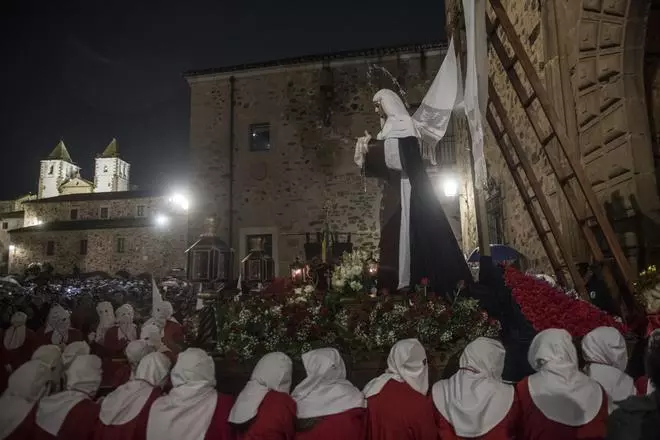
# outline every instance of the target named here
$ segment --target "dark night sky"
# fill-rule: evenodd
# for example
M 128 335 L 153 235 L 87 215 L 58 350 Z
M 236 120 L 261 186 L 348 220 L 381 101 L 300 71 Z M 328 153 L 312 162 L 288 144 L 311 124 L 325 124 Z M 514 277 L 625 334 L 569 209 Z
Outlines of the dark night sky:
M 188 142 L 188 87 L 181 73 L 190 70 L 319 53 L 431 41 L 444 38 L 443 0 L 418 0 L 406 2 L 386 0 L 335 0 L 331 2 L 302 1 L 242 0 L 231 2 L 220 0 L 0 0 L 0 146 L 4 165 L 0 174 L 0 199 L 12 198 L 37 189 L 39 161 L 63 138 L 75 162 L 82 166 L 82 177 L 93 179 L 93 159 L 113 137 L 117 138 L 122 156 L 132 164 L 131 181 L 143 187 L 185 186 Z

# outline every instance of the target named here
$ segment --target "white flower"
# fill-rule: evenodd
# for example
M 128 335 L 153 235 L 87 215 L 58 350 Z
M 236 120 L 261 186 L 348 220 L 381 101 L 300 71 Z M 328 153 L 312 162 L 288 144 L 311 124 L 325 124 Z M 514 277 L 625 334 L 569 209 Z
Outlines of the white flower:
M 296 288 L 295 287 L 294 292 L 296 295 L 301 295 L 302 293 L 302 288 Z
M 344 287 L 345 283 L 344 279 L 343 278 L 339 278 L 335 280 L 333 280 L 333 286 L 340 289 Z
M 313 293 L 315 289 L 314 288 L 312 285 L 306 285 L 304 288 L 304 292 L 307 294 L 309 294 Z
M 356 292 L 357 292 L 361 291 L 362 287 L 362 285 L 360 282 L 356 281 L 352 281 L 349 285 L 352 290 Z

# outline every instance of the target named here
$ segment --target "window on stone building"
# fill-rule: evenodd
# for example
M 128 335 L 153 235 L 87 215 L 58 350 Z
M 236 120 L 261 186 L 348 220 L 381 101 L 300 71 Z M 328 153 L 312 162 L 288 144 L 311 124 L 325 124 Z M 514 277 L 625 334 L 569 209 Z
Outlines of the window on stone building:
M 47 241 L 46 248 L 46 255 L 49 256 L 53 256 L 55 253 L 55 242 L 51 240 L 49 241 Z
M 2 222 L 2 228 L 3 230 L 7 230 L 8 228 L 8 222 Z
M 109 207 L 101 207 L 100 210 L 99 217 L 102 219 L 108 219 L 109 217 Z
M 118 237 L 116 240 L 116 252 L 119 253 L 124 253 L 125 251 L 125 238 L 123 237 Z
M 78 218 L 78 209 L 76 208 L 70 210 L 70 220 L 77 220 Z
M 137 208 L 137 217 L 145 217 L 145 208 L 147 208 L 143 205 L 138 205 Z
M 271 149 L 270 136 L 270 124 L 268 123 L 251 124 L 250 127 L 249 139 L 250 145 L 250 151 L 268 151 Z
M 88 245 L 88 240 L 84 239 L 82 240 L 80 240 L 80 255 L 87 255 Z
M 48 174 L 51 175 L 55 174 L 54 173 L 54 166 L 52 165 L 50 165 Z
M 103 167 L 103 172 L 106 173 L 108 172 L 108 167 L 107 165 Z

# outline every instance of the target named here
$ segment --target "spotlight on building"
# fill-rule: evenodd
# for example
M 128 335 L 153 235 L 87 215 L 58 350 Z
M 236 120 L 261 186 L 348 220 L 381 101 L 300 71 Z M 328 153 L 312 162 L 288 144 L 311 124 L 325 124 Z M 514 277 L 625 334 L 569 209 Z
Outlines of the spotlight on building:
M 175 193 L 169 198 L 169 202 L 178 207 L 182 209 L 187 211 L 189 208 L 189 201 L 187 197 L 180 193 Z
M 443 182 L 442 186 L 444 195 L 451 198 L 456 197 L 458 193 L 459 185 L 457 179 L 453 177 L 446 177 Z
M 158 214 L 155 218 L 156 225 L 160 227 L 166 227 L 169 222 L 169 217 L 163 214 Z

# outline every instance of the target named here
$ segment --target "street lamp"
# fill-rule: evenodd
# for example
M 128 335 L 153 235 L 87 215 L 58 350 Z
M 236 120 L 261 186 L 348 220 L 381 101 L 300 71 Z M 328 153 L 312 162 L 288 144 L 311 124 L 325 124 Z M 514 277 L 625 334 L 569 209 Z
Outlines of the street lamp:
M 169 219 L 166 215 L 162 214 L 158 214 L 155 219 L 156 225 L 160 227 L 164 227 L 169 223 Z
M 445 196 L 451 198 L 455 197 L 458 193 L 458 189 L 459 185 L 457 179 L 450 177 L 446 177 L 443 183 L 443 191 Z

